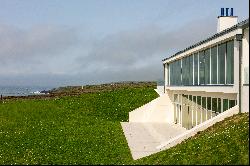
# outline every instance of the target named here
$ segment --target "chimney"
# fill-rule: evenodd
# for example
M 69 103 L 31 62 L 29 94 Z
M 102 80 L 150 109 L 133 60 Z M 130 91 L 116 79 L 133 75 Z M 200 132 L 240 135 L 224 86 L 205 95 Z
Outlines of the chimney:
M 233 8 L 221 8 L 221 16 L 218 16 L 217 32 L 218 33 L 237 24 L 237 22 L 238 16 L 233 16 Z

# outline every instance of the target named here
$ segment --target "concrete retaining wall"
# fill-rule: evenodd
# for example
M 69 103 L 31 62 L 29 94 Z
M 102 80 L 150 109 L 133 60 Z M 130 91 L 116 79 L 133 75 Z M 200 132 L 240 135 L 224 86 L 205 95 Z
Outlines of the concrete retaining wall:
M 163 95 L 142 106 L 138 108 L 133 111 L 129 112 L 129 122 L 142 122 L 161 123 L 173 123 L 174 121 L 174 113 L 172 108 L 171 110 L 171 104 L 169 96 L 166 94 Z
M 242 89 L 242 106 L 241 111 L 244 112 L 249 112 L 249 86 L 243 86 Z

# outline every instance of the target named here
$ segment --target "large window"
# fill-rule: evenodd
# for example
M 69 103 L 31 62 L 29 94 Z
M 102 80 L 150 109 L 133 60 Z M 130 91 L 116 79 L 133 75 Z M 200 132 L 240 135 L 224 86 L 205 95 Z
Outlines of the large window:
M 179 61 L 176 61 L 175 68 L 176 74 L 175 72 L 176 76 L 175 74 L 176 80 L 175 85 L 181 85 L 181 60 L 177 60 Z
M 226 62 L 226 79 L 227 77 L 226 82 L 228 84 L 233 84 L 234 82 L 234 44 L 233 42 L 235 41 L 229 41 L 231 42 L 227 42 L 227 47 Z
M 229 108 L 231 108 L 235 106 L 236 104 L 236 100 L 229 100 Z
M 217 102 L 217 98 L 212 98 L 212 111 L 215 112 L 219 112 Z
M 212 48 L 211 49 L 211 84 L 217 84 L 217 46 L 216 46 Z
M 193 85 L 193 57 L 192 55 L 187 57 L 186 57 L 182 59 L 182 81 L 183 85 Z
M 170 78 L 169 84 L 178 86 L 183 85 L 185 86 L 190 85 L 206 85 L 215 84 L 213 85 L 220 84 L 226 84 L 230 85 L 234 83 L 234 40 L 226 42 L 214 47 L 203 50 L 199 52 L 185 57 L 179 60 L 177 60 L 169 64 L 169 80 Z
M 223 111 L 226 111 L 228 108 L 228 99 L 223 99 Z
M 210 49 L 206 49 L 208 50 L 205 50 L 205 59 L 204 57 L 205 61 L 205 65 L 204 63 L 205 69 L 205 84 L 210 84 Z
M 195 53 L 194 56 L 194 85 L 198 85 L 198 53 Z
M 211 97 L 207 97 L 207 109 L 210 110 L 211 110 Z
M 202 52 L 199 52 L 199 83 L 200 85 L 204 85 L 205 83 L 205 58 L 204 51 L 200 51 Z
M 218 107 L 218 112 L 221 113 L 222 112 L 221 109 L 221 100 L 222 99 L 218 98 L 218 105 L 217 103 Z
M 188 57 L 186 57 L 182 59 L 182 81 L 183 85 L 188 85 L 188 78 L 189 70 L 188 72 L 189 66 L 189 61 Z
M 170 63 L 169 67 L 170 71 L 169 74 L 170 72 L 170 85 L 181 85 L 181 62 L 182 61 L 178 60 L 177 61 Z
M 193 85 L 193 55 L 189 56 L 189 78 L 188 76 L 189 80 L 189 85 Z
M 225 61 L 226 47 L 226 43 L 222 43 L 224 44 L 219 45 L 218 50 L 218 80 L 219 78 L 218 83 L 221 84 L 225 84 Z
M 169 85 L 173 85 L 174 80 L 173 75 L 173 67 L 174 63 L 170 63 L 169 66 Z

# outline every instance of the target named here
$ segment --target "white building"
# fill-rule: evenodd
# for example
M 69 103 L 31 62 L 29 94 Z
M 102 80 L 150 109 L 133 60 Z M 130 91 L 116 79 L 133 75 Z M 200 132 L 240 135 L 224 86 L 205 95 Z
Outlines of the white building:
M 180 143 L 186 139 L 224 119 L 240 112 L 249 112 L 249 21 L 248 19 L 239 23 L 237 21 L 237 17 L 233 16 L 233 8 L 229 12 L 229 8 L 223 9 L 222 7 L 221 14 L 218 18 L 218 25 L 216 34 L 189 47 L 163 60 L 164 72 L 164 89 L 157 88 L 157 91 L 160 96 L 148 103 L 130 112 L 129 113 L 129 122 L 122 122 L 121 124 L 133 157 L 135 159 L 141 158 L 160 151 L 174 146 Z
M 222 7 L 222 15 L 218 17 L 218 25 L 216 34 L 185 49 L 168 58 L 163 60 L 164 68 L 164 78 L 165 80 L 164 93 L 168 94 L 173 105 L 174 117 L 174 122 L 180 124 L 185 128 L 189 129 L 199 124 L 236 105 L 239 105 L 239 112 L 249 112 L 249 30 L 249 19 L 237 24 L 237 17 L 232 14 L 228 16 L 228 8 L 226 9 L 227 13 L 225 17 Z M 234 12 L 232 8 L 230 12 Z
M 221 8 L 221 16 L 218 17 L 218 25 L 216 34 L 201 41 L 163 60 L 165 85 L 164 86 L 164 93 L 162 96 L 148 104 L 129 113 L 129 122 L 147 122 L 172 123 L 179 124 L 187 129 L 190 129 L 197 125 L 202 123 L 211 118 L 237 105 L 239 106 L 239 112 L 249 112 L 249 37 L 249 19 L 238 23 L 237 16 L 233 16 L 233 9 L 225 8 Z

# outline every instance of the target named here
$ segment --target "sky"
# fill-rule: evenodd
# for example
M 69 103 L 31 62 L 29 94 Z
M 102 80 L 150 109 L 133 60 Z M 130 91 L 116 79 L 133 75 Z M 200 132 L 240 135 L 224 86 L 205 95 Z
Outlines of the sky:
M 238 21 L 242 21 L 249 18 L 249 0 L 243 0 L 125 0 L 21 0 L 0 0 L 0 86 L 54 86 L 81 85 L 107 83 L 121 81 L 155 81 L 163 79 L 163 67 L 162 60 L 187 47 L 216 33 L 217 25 L 217 16 L 220 15 L 220 7 L 234 7 L 234 15 L 238 16 Z

